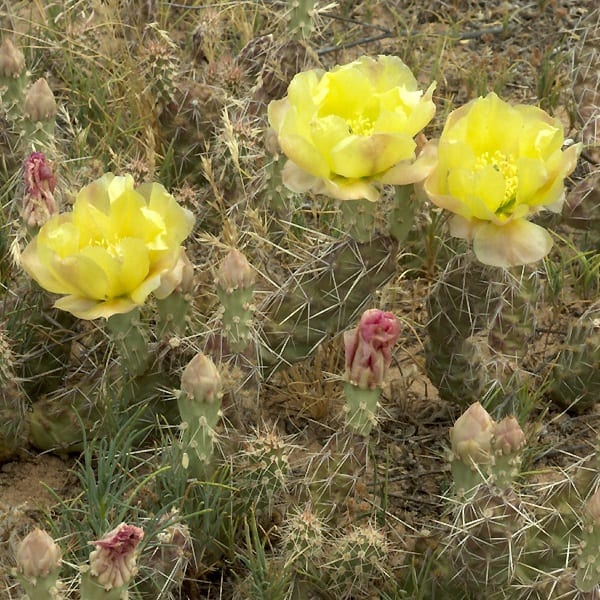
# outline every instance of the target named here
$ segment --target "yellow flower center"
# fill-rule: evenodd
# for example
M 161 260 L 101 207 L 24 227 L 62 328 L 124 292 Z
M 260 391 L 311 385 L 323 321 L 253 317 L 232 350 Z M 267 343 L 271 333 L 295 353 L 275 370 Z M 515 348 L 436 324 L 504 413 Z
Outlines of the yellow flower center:
M 502 152 L 497 150 L 491 154 L 487 152 L 482 153 L 477 159 L 475 168 L 478 170 L 490 165 L 504 177 L 505 187 L 504 200 L 496 210 L 496 214 L 509 213 L 515 205 L 518 186 L 518 172 L 514 157 L 510 154 L 507 155 Z
M 349 133 L 356 135 L 368 136 L 373 134 L 374 130 L 374 126 L 372 120 L 363 114 L 362 114 L 348 120 Z
M 114 258 L 120 258 L 122 253 L 118 247 L 118 240 L 114 239 L 110 240 L 106 238 L 99 238 L 94 241 L 94 245 L 99 246 L 103 248 Z

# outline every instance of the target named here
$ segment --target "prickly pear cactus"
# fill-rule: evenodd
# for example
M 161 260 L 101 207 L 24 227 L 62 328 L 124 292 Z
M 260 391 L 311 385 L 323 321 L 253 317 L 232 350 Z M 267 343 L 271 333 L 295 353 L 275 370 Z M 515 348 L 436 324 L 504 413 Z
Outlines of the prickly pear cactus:
M 269 517 L 275 504 L 281 497 L 288 485 L 289 457 L 293 446 L 274 429 L 264 432 L 257 430 L 244 438 L 242 445 L 242 451 L 233 457 L 233 467 L 240 482 L 240 491 L 244 498 L 251 501 L 252 507 L 258 517 Z
M 28 400 L 15 372 L 15 359 L 7 333 L 0 321 L 0 421 L 3 425 L 0 429 L 0 463 L 9 459 L 25 444 L 26 436 L 26 416 L 28 405 Z
M 150 23 L 145 27 L 142 44 L 140 48 L 140 67 L 148 86 L 144 91 L 149 93 L 152 104 L 159 114 L 163 111 L 166 106 L 174 102 L 176 86 L 179 68 L 179 58 L 177 54 L 177 46 L 166 31 L 160 29 L 156 23 Z
M 253 311 L 252 298 L 254 290 L 254 273 L 246 258 L 240 251 L 233 248 L 221 264 L 216 277 L 217 294 L 223 308 L 223 328 L 230 348 L 235 352 L 241 352 L 248 346 L 251 340 L 252 313 Z
M 535 332 L 535 312 L 540 294 L 540 287 L 536 273 L 523 271 L 515 272 L 479 264 L 473 255 L 456 255 L 432 289 L 427 299 L 428 319 L 426 326 L 425 358 L 427 374 L 443 399 L 462 406 L 481 400 L 490 386 L 506 383 L 503 379 L 511 370 L 505 368 L 506 358 L 520 358 L 525 355 Z
M 375 591 L 374 585 L 385 576 L 389 559 L 390 545 L 385 532 L 371 524 L 359 526 L 352 526 L 347 532 L 332 540 L 332 546 L 326 558 L 322 568 L 329 578 L 329 584 L 336 592 L 336 597 L 345 598 L 356 597 L 361 594 L 361 598 Z
M 395 274 L 397 243 L 390 238 L 382 236 L 362 244 L 350 239 L 335 243 L 320 257 L 293 274 L 279 292 L 272 295 L 257 309 L 264 316 L 262 323 L 262 363 L 269 371 L 283 364 L 290 364 L 303 359 L 312 354 L 320 343 L 333 334 L 342 330 L 357 317 L 358 313 L 374 292 Z
M 459 505 L 450 544 L 456 567 L 460 570 L 459 576 L 468 580 L 473 589 L 492 588 L 507 585 L 511 580 L 525 544 L 524 526 L 526 518 L 523 505 L 518 495 L 510 488 L 502 490 L 482 484 L 469 501 Z
M 296 569 L 309 573 L 315 573 L 315 567 L 323 559 L 327 528 L 324 519 L 314 512 L 311 506 L 305 506 L 302 510 L 298 507 L 289 510 L 282 528 L 282 543 L 287 562 L 293 563 Z
M 562 408 L 569 408 L 579 412 L 587 411 L 600 400 L 600 304 L 588 310 L 574 323 L 570 326 L 551 373 L 552 386 L 551 391 L 552 397 Z
M 458 255 L 448 266 L 427 297 L 428 320 L 426 327 L 425 357 L 427 374 L 443 399 L 466 407 L 481 399 L 485 389 L 486 381 L 480 344 L 472 337 L 484 328 L 487 317 L 487 308 L 485 300 L 488 292 L 488 283 L 484 273 L 486 269 L 467 255 Z

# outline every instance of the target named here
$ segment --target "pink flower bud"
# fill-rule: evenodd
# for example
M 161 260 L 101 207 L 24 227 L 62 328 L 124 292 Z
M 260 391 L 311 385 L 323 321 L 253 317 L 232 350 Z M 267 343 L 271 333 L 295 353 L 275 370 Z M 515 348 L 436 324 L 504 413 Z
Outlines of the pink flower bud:
M 238 249 L 232 249 L 222 262 L 217 273 L 217 284 L 227 292 L 240 288 L 248 288 L 255 282 L 255 276 L 253 271 L 245 256 Z
M 127 584 L 137 571 L 136 562 L 136 548 L 145 535 L 142 528 L 122 523 L 99 540 L 88 542 L 97 548 L 90 553 L 90 573 L 96 578 L 98 583 L 107 590 L 121 587 Z
M 364 312 L 357 328 L 345 332 L 344 337 L 346 364 L 346 380 L 352 384 L 362 389 L 373 389 L 382 387 L 392 358 L 392 349 L 398 339 L 400 332 L 400 325 L 393 314 L 376 309 L 371 309 Z
M 24 104 L 24 116 L 33 122 L 44 121 L 48 121 L 56 115 L 57 109 L 56 102 L 52 91 L 44 78 L 40 78 L 30 87 L 26 94 Z
M 24 161 L 24 172 L 25 194 L 22 213 L 23 218 L 30 227 L 40 227 L 48 221 L 50 217 L 59 211 L 53 194 L 57 181 L 50 163 L 48 163 L 44 154 L 40 152 L 34 152 Z
M 32 578 L 45 577 L 60 566 L 61 560 L 61 552 L 59 547 L 48 533 L 38 528 L 36 528 L 23 539 L 19 545 L 16 554 L 17 572 L 28 578 Z
M 212 403 L 218 400 L 221 394 L 221 378 L 218 370 L 211 359 L 200 351 L 187 365 L 182 375 L 181 382 L 181 391 L 190 399 L 195 399 L 199 401 Z
M 0 76 L 14 79 L 18 78 L 25 68 L 25 59 L 21 50 L 17 49 L 9 39 L 5 38 L 0 46 Z
M 496 424 L 494 434 L 494 450 L 498 453 L 505 455 L 515 454 L 521 450 L 525 443 L 525 435 L 518 422 L 514 416 L 507 416 Z
M 452 450 L 456 458 L 470 467 L 476 465 L 490 463 L 492 456 L 491 443 L 496 424 L 486 410 L 478 402 L 471 405 L 458 419 L 450 430 L 450 437 Z

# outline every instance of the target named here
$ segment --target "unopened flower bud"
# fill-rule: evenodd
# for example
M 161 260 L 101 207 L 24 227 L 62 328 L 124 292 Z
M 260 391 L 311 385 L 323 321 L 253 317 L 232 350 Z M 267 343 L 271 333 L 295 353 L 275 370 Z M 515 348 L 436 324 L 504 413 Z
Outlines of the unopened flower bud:
M 229 291 L 241 288 L 247 288 L 254 284 L 255 278 L 254 272 L 246 258 L 238 249 L 232 249 L 222 262 L 217 273 L 217 284 L 226 291 Z
M 193 283 L 194 267 L 186 254 L 185 249 L 181 248 L 179 257 L 173 268 L 165 273 L 161 277 L 161 286 L 154 292 L 157 298 L 165 298 L 175 291 L 179 291 L 183 293 L 189 293 L 193 288 Z
M 47 82 L 44 78 L 39 78 L 28 90 L 25 97 L 23 113 L 25 117 L 34 122 L 44 121 L 48 121 L 56 115 L 57 107 L 54 95 Z
M 50 217 L 59 211 L 53 194 L 57 181 L 51 165 L 46 159 L 45 155 L 40 152 L 33 152 L 24 163 L 24 172 L 25 194 L 22 212 L 23 220 L 31 227 L 40 227 L 48 221 Z
M 99 540 L 89 542 L 89 544 L 96 546 L 96 550 L 92 551 L 89 558 L 90 568 L 90 573 L 96 578 L 97 582 L 107 590 L 121 587 L 127 584 L 137 571 L 136 562 L 136 548 L 145 535 L 142 528 L 122 523 Z
M 479 402 L 471 405 L 458 419 L 450 430 L 450 438 L 453 452 L 456 458 L 470 467 L 476 465 L 489 463 L 491 459 L 491 443 L 496 424 L 488 413 Z
M 59 547 L 48 533 L 38 528 L 36 528 L 25 537 L 19 545 L 16 554 L 17 572 L 25 577 L 32 579 L 35 578 L 45 577 L 53 571 L 59 568 L 61 561 L 61 551 Z
M 400 332 L 400 325 L 393 314 L 376 309 L 371 309 L 364 312 L 357 328 L 347 331 L 344 335 L 344 339 L 346 366 L 346 381 L 362 389 L 373 389 L 382 387 L 392 358 L 392 349 L 398 339 Z
M 503 455 L 508 455 L 515 454 L 523 448 L 525 441 L 525 435 L 518 422 L 514 416 L 507 416 L 495 425 L 493 445 L 496 452 Z
M 221 378 L 218 370 L 211 359 L 200 351 L 187 365 L 182 375 L 181 382 L 181 390 L 183 394 L 198 401 L 212 403 L 218 400 L 221 395 Z
M 7 38 L 5 38 L 0 46 L 0 77 L 15 79 L 19 77 L 25 68 L 25 60 L 23 52 L 19 49 L 15 47 L 13 43 Z

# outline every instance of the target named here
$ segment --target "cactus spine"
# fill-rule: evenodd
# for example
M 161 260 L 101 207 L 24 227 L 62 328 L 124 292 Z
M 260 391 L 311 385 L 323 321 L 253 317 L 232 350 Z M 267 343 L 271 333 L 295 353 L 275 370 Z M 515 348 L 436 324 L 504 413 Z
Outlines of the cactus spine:
M 357 593 L 365 594 L 373 591 L 373 585 L 385 575 L 387 565 L 389 561 L 389 543 L 385 533 L 371 524 L 359 526 L 353 526 L 345 533 L 331 540 L 331 554 L 322 567 L 329 577 L 331 586 L 343 598 L 355 597 Z
M 0 433 L 0 463 L 10 459 L 24 443 L 26 436 L 26 422 L 27 400 L 25 393 L 14 372 L 15 360 L 6 330 L 0 322 L 0 420 L 3 424 Z
M 260 324 L 262 328 L 262 362 L 267 370 L 267 374 L 281 365 L 294 363 L 311 355 L 321 342 L 346 327 L 347 323 L 353 320 L 375 290 L 381 287 L 396 271 L 396 261 L 397 241 L 385 236 L 379 236 L 366 243 L 358 243 L 351 239 L 335 243 L 313 262 L 293 274 L 280 290 L 268 297 L 258 310 L 263 317 Z
M 451 262 L 426 299 L 429 318 L 426 326 L 427 338 L 425 345 L 426 370 L 431 381 L 437 387 L 440 397 L 457 405 L 464 406 L 480 400 L 494 384 L 506 385 L 509 379 L 503 369 L 504 362 L 523 357 L 535 332 L 534 311 L 539 293 L 536 273 L 513 272 L 480 264 L 469 254 L 459 254 Z
M 600 490 L 598 490 L 588 499 L 583 508 L 583 527 L 577 555 L 577 565 L 576 582 L 579 589 L 584 592 L 590 592 L 600 586 Z

